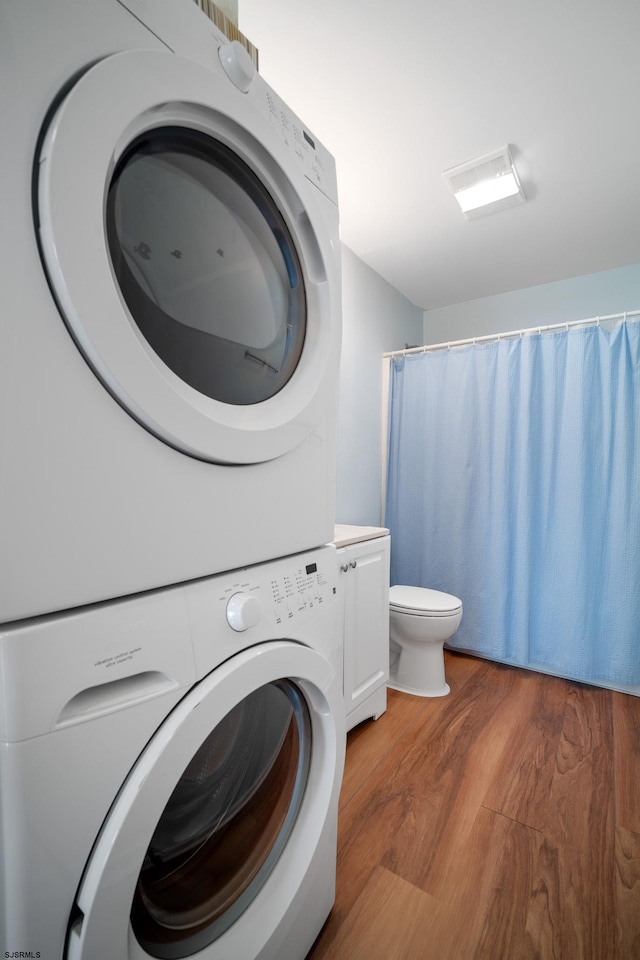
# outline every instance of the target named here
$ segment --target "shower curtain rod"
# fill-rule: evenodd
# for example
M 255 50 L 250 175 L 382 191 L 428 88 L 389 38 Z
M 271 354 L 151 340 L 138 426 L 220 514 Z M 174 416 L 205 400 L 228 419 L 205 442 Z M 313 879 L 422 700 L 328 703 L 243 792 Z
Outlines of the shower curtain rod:
M 600 316 L 587 319 L 549 325 L 545 325 L 453 341 L 402 349 L 384 353 L 382 357 L 387 358 L 402 355 L 409 355 L 469 345 L 475 345 L 480 343 L 527 336 L 552 331 L 568 330 L 573 327 L 594 325 L 598 325 L 603 322 L 622 320 L 626 322 L 627 318 L 640 316 L 640 309 L 606 316 Z

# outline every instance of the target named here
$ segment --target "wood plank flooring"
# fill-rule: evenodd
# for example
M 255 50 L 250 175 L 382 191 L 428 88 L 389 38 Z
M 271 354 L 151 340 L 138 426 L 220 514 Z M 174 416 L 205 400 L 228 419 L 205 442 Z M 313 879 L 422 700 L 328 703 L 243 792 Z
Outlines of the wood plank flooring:
M 446 671 L 452 694 L 445 698 L 427 699 L 412 697 L 390 690 L 387 713 L 350 731 L 340 809 L 336 905 L 307 960 L 640 960 L 640 699 L 447 651 Z

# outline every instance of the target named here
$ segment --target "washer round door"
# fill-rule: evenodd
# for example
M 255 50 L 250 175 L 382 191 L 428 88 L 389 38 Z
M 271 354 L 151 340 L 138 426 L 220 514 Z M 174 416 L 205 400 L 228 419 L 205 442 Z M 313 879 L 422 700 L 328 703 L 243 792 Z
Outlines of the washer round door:
M 118 53 L 97 63 L 82 76 L 62 100 L 44 135 L 38 163 L 37 218 L 42 259 L 60 312 L 86 360 L 117 401 L 148 430 L 178 450 L 201 459 L 223 463 L 258 463 L 278 457 L 306 439 L 331 402 L 337 374 L 340 332 L 339 269 L 317 191 L 249 94 L 240 94 L 216 61 L 210 69 L 171 53 L 141 50 Z
M 341 699 L 333 669 L 319 654 L 298 644 L 277 641 L 248 650 L 231 659 L 194 687 L 163 723 L 136 763 L 108 815 L 86 867 L 71 920 L 66 957 L 71 960 L 205 957 L 209 960 L 233 960 L 258 954 L 280 924 L 316 854 L 328 821 L 335 820 L 344 756 L 344 725 L 340 719 Z

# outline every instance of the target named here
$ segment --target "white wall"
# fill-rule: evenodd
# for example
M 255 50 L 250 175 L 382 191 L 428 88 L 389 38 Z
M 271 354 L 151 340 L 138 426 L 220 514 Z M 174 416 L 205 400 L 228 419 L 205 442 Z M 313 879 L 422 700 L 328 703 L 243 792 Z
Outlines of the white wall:
M 584 319 L 640 309 L 640 263 L 603 272 L 524 289 L 424 312 L 424 342 L 430 344 L 536 326 Z
M 342 265 L 343 275 L 343 337 L 339 405 L 336 522 L 380 526 L 381 518 L 381 395 L 382 353 L 403 348 L 406 342 L 417 345 L 422 342 L 423 312 L 391 286 L 343 245 Z

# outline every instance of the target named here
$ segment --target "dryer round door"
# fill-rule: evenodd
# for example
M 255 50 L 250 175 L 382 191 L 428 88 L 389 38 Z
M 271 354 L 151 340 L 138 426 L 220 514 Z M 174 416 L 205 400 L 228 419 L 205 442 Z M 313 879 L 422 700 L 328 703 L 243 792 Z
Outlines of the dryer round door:
M 275 641 L 247 650 L 226 662 L 193 688 L 158 729 L 131 771 L 105 821 L 86 868 L 71 919 L 66 960 L 122 960 L 126 958 L 180 958 L 195 955 L 210 960 L 228 960 L 257 955 L 279 925 L 307 873 L 331 818 L 335 822 L 344 755 L 344 726 L 339 685 L 331 665 L 312 649 L 291 642 Z
M 220 67 L 211 69 L 168 52 L 137 50 L 115 54 L 95 64 L 73 86 L 55 112 L 44 135 L 38 163 L 37 218 L 42 259 L 60 312 L 84 357 L 118 402 L 151 433 L 179 450 L 202 460 L 234 464 L 266 462 L 288 452 L 308 437 L 332 400 L 337 374 L 340 335 L 339 264 L 316 190 L 250 95 L 240 93 Z

